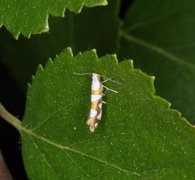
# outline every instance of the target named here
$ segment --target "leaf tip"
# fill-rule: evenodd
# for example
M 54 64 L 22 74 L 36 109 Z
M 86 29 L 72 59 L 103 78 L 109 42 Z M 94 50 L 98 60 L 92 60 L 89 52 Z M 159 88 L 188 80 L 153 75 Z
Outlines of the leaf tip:
M 112 54 L 111 56 L 113 60 L 114 60 L 117 65 L 118 65 L 119 62 L 116 54 Z
M 151 76 L 147 75 L 149 78 L 153 87 L 153 91 L 155 95 L 155 89 L 154 82 L 156 77 L 155 76 Z
M 92 50 L 88 50 L 84 52 L 80 52 L 75 55 L 75 59 L 76 58 L 80 56 L 86 57 L 86 60 L 89 56 L 90 58 L 91 59 L 98 60 L 97 52 L 96 49 L 90 49 Z
M 30 83 L 27 83 L 27 88 L 31 88 L 32 87 Z
M 48 63 L 53 64 L 53 61 L 50 57 L 48 60 Z M 56 56 L 58 57 L 57 54 Z
M 14 37 L 17 41 L 21 33 L 19 30 L 15 35 L 14 33 Z
M 95 49 L 93 49 L 89 51 L 95 60 L 96 59 L 98 62 L 99 56 L 98 58 L 97 50 Z
M 134 68 L 134 63 L 132 59 L 129 59 L 129 63 L 130 63 L 132 68 Z
M 32 80 L 36 79 L 35 78 L 35 77 L 36 76 L 32 75 Z
M 134 64 L 132 59 L 127 59 L 129 60 L 123 61 L 126 62 L 130 67 L 130 69 L 134 69 Z
M 62 12 L 61 17 L 65 17 L 66 8 L 65 6 Z
M 71 55 L 72 58 L 73 56 L 72 48 L 71 47 L 67 47 L 65 50 L 65 53 L 67 53 Z
M 38 70 L 44 71 L 44 69 L 42 65 L 40 63 L 38 66 Z
M 107 0 L 103 1 L 102 0 L 102 5 L 108 5 L 108 4 Z
M 96 49 L 93 49 L 90 51 L 97 55 L 97 53 Z
M 49 14 L 47 14 L 45 25 L 45 26 L 42 32 L 48 32 L 49 30 L 49 24 L 48 20 L 49 18 Z
M 157 78 L 155 76 L 150 76 L 150 77 L 153 81 Z
M 29 32 L 26 36 L 29 40 L 32 34 L 30 33 Z
M 97 6 L 104 6 L 108 5 L 108 4 L 107 0 L 103 0 L 100 2 L 98 2 L 94 4 L 95 3 L 91 4 L 87 4 L 84 2 L 85 3 L 81 3 L 80 7 L 76 10 L 76 13 L 80 13 L 84 6 L 87 7 L 94 7 L 94 5 Z

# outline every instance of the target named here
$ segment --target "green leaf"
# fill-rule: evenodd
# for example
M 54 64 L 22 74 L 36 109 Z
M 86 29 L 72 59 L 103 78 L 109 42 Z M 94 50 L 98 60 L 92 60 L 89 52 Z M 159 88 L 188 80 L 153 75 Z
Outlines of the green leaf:
M 118 20 L 119 0 L 114 0 L 107 6 L 103 7 L 87 8 L 83 9 L 82 13 L 78 15 L 68 12 L 66 14 L 66 18 L 59 18 L 54 17 L 50 18 L 50 23 L 51 27 L 49 33 L 38 35 L 33 35 L 31 39 L 21 38 L 15 42 L 8 32 L 2 31 L 0 34 L 0 53 L 2 58 L 2 62 L 8 67 L 10 73 L 19 86 L 22 90 L 26 91 L 27 84 L 30 80 L 33 73 L 34 74 L 39 63 L 44 64 L 49 57 L 55 57 L 56 54 L 60 53 L 61 50 L 68 46 L 72 47 L 74 52 L 84 51 L 84 50 L 93 48 L 97 49 L 98 53 L 101 55 L 109 53 L 113 53 L 117 51 L 119 22 Z
M 121 31 L 121 42 L 120 57 L 130 57 L 134 59 L 136 66 L 157 77 L 156 82 L 157 94 L 162 96 L 171 101 L 173 107 L 179 109 L 190 121 L 195 123 L 195 56 L 194 52 L 195 46 L 195 38 L 194 34 L 195 30 L 195 13 L 194 8 L 195 4 L 195 0 L 175 0 L 171 1 L 167 0 L 162 1 L 160 0 L 153 0 L 146 4 L 144 0 L 136 0 L 126 15 L 124 26 Z
M 53 0 L 45 1 L 41 0 L 33 1 L 28 1 L 14 0 L 16 1 L 8 0 L 0 0 L 0 26 L 4 25 L 13 35 L 17 39 L 20 33 L 29 38 L 31 34 L 35 34 L 43 32 L 50 30 L 49 29 L 48 21 L 49 15 L 56 16 L 64 16 L 65 9 L 69 9 L 69 10 L 74 12 L 79 13 L 83 7 L 83 6 L 90 7 L 96 6 L 99 5 L 106 5 L 108 1 L 104 0 L 65 0 L 57 1 Z
M 146 179 L 166 179 L 172 177 L 175 179 L 193 179 L 195 167 L 194 166 L 195 158 L 194 154 L 195 144 L 195 137 L 194 130 L 180 114 L 178 111 L 169 109 L 170 104 L 166 101 L 154 95 L 153 78 L 146 75 L 139 70 L 133 68 L 132 61 L 125 61 L 118 63 L 115 55 L 109 55 L 99 58 L 94 50 L 80 53 L 74 57 L 70 49 L 66 49 L 53 61 L 50 60 L 44 69 L 40 65 L 31 85 L 29 87 L 25 115 L 20 129 L 22 134 L 22 144 L 23 158 L 28 175 L 30 179 L 95 179 L 135 179 L 139 178 Z M 103 84 L 119 92 L 117 94 L 107 90 L 103 99 L 107 103 L 103 105 L 103 116 L 95 132 L 91 133 L 86 123 L 90 108 L 91 75 L 76 75 L 73 73 L 93 73 L 95 72 L 103 76 L 104 81 L 107 77 L 120 83 L 108 81 Z

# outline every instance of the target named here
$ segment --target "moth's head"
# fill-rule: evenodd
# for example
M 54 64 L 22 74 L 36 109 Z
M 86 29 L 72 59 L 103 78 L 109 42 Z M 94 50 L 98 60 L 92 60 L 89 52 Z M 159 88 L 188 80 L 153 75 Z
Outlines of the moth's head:
M 100 81 L 100 75 L 96 73 L 93 73 L 92 75 L 92 79 L 95 81 Z

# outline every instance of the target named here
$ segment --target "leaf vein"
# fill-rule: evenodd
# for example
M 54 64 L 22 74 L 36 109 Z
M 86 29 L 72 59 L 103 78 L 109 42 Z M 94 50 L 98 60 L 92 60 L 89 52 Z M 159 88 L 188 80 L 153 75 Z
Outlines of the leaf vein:
M 54 171 L 50 164 L 47 160 L 43 152 L 42 153 L 38 145 L 34 140 L 33 137 L 29 136 L 32 141 L 32 143 L 34 146 L 38 151 L 42 157 L 44 162 L 45 162 L 46 165 L 56 177 L 58 177 L 57 173 Z
M 185 9 L 185 7 L 183 7 L 181 8 L 176 10 L 172 12 L 170 12 L 166 14 L 161 15 L 148 20 L 142 19 L 142 22 L 138 22 L 130 26 L 125 28 L 126 33 L 127 32 L 130 32 L 137 29 L 142 28 L 148 25 L 150 25 L 166 18 L 170 18 L 170 16 L 175 15 L 181 11 Z
M 57 110 L 52 113 L 46 118 L 42 121 L 36 126 L 31 130 L 34 131 L 38 128 L 40 128 L 40 126 L 41 126 L 54 116 L 54 115 L 60 111 L 62 109 L 59 109 Z
M 189 62 L 187 62 L 183 59 L 174 55 L 173 54 L 169 52 L 164 49 L 152 44 L 145 41 L 137 38 L 129 34 L 122 30 L 121 31 L 121 36 L 125 38 L 128 42 L 132 42 L 143 47 L 144 47 L 165 57 L 173 62 L 180 63 L 178 64 L 183 65 L 189 68 L 195 68 L 195 65 Z
M 136 172 L 130 171 L 128 169 L 124 169 L 114 164 L 108 162 L 104 160 L 100 159 L 88 154 L 75 149 L 71 148 L 67 146 L 62 145 L 54 142 L 46 138 L 35 133 L 29 129 L 25 128 L 26 127 L 21 126 L 21 131 L 25 132 L 25 133 L 34 137 L 38 139 L 43 141 L 44 142 L 56 147 L 62 150 L 64 150 L 78 154 L 90 159 L 91 159 L 97 162 L 101 163 L 118 170 L 125 173 L 129 174 L 129 173 L 136 176 L 141 176 L 140 174 Z
M 79 165 L 70 155 L 68 152 L 64 151 L 63 151 L 70 160 L 74 163 L 77 168 L 78 166 L 78 169 L 88 177 L 90 177 L 90 175 L 80 166 Z

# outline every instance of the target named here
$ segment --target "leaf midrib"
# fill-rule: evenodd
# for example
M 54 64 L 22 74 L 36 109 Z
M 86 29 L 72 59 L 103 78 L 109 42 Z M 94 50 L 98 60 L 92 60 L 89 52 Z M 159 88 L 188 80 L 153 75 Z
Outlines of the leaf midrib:
M 26 133 L 26 134 L 43 141 L 44 142 L 57 148 L 61 150 L 64 150 L 78 154 L 90 159 L 95 160 L 95 161 L 103 164 L 118 170 L 122 172 L 124 172 L 128 174 L 129 174 L 129 173 L 133 175 L 138 176 L 140 177 L 141 175 L 139 173 L 127 170 L 128 169 L 124 169 L 114 164 L 113 164 L 101 159 L 99 159 L 91 155 L 85 153 L 81 151 L 79 151 L 75 149 L 71 148 L 67 146 L 62 145 L 54 142 L 40 135 L 35 133 L 31 130 L 21 125 L 20 130 L 22 132 Z
M 195 69 L 195 65 L 189 62 L 188 62 L 181 58 L 176 56 L 162 48 L 147 42 L 143 40 L 137 38 L 129 34 L 125 31 L 124 30 L 120 30 L 120 32 L 121 36 L 127 40 L 128 42 L 132 42 L 143 47 L 152 51 L 165 57 L 171 61 L 178 64 L 186 66 L 186 67 Z

